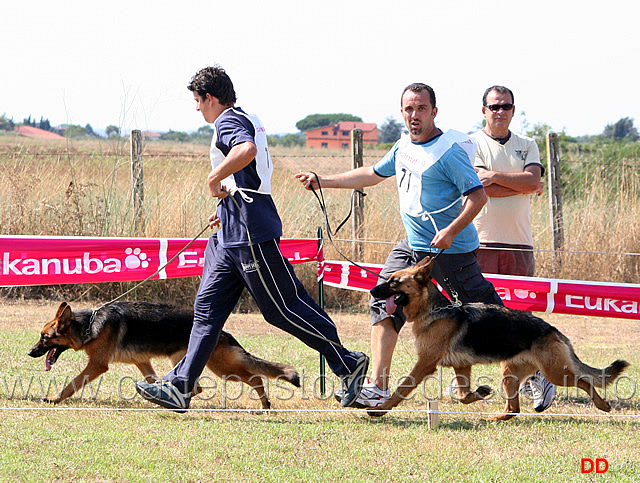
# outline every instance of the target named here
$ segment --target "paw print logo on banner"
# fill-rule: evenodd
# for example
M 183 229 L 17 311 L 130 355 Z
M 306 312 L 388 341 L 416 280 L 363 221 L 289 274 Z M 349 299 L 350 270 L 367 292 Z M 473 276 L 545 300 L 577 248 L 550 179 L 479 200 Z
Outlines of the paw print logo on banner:
M 524 299 L 522 300 L 531 299 L 536 299 L 537 294 L 535 292 L 527 290 L 528 289 L 514 289 L 513 292 L 515 296 L 519 299 Z
M 502 287 L 499 286 L 500 281 L 498 281 L 496 285 L 494 281 L 497 294 L 504 300 L 509 300 L 532 301 L 537 298 L 537 293 L 532 290 L 518 288 Z
M 139 248 L 131 249 L 133 248 L 128 248 L 124 251 L 127 256 L 125 259 L 125 266 L 129 269 L 147 268 L 149 265 L 147 254 L 145 253 Z

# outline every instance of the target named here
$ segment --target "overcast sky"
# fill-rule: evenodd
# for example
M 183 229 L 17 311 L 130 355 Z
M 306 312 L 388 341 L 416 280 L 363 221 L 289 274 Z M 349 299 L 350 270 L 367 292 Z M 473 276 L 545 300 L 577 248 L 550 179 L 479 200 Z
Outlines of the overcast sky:
M 0 111 L 20 123 L 27 116 L 48 118 L 53 125 L 70 123 L 102 129 L 111 124 L 127 129 L 192 131 L 205 124 L 186 86 L 197 69 L 217 63 L 225 68 L 234 82 L 240 107 L 261 117 L 269 133 L 296 132 L 295 123 L 311 113 L 347 112 L 379 124 L 391 115 L 400 121 L 399 102 L 402 89 L 411 82 L 424 82 L 435 88 L 439 110 L 437 119 L 439 127 L 470 131 L 482 120 L 481 97 L 486 86 L 503 83 L 515 92 L 518 120 L 524 110 L 529 124 L 544 122 L 571 135 L 600 134 L 606 125 L 629 115 L 640 128 L 639 62 L 640 54 L 640 5 L 637 1 L 543 0 L 537 2 L 513 0 L 363 1 L 149 1 L 22 1 L 4 2 L 0 18 L 2 74 L 0 78 Z

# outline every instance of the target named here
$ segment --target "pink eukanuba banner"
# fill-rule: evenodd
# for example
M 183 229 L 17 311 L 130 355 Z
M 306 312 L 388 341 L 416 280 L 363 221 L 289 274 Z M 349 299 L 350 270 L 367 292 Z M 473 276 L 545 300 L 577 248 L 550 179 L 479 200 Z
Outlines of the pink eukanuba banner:
M 640 319 L 640 284 L 631 284 L 523 277 L 489 274 L 484 274 L 485 278 L 492 282 L 506 306 L 514 309 L 541 312 L 635 319 Z M 366 268 L 376 273 L 381 271 L 383 265 L 363 264 L 359 267 L 347 262 L 323 260 L 321 264 L 321 272 L 324 284 L 337 287 L 355 290 L 368 291 L 376 285 L 378 277 L 362 268 Z
M 86 237 L 15 237 L 1 236 L 0 241 L 0 286 L 15 286 L 136 281 L 145 280 L 179 253 L 176 259 L 152 278 L 161 279 L 197 276 L 202 274 L 207 239 L 197 239 L 183 251 L 180 251 L 192 240 L 186 239 L 116 238 Z M 293 263 L 316 261 L 319 257 L 318 239 L 283 239 L 280 244 L 281 252 Z
M 161 279 L 201 276 L 207 239 L 198 239 L 182 252 L 190 239 L 74 237 L 0 236 L 0 286 L 15 286 L 136 281 L 145 280 L 179 253 L 175 260 L 161 270 L 152 278 Z M 640 319 L 640 285 L 485 274 L 508 307 L 522 310 L 596 316 Z M 316 239 L 281 239 L 280 246 L 283 255 L 292 263 L 318 262 L 318 273 L 326 285 L 353 290 L 369 291 L 377 282 L 377 276 L 363 269 L 364 267 L 378 274 L 382 265 L 366 264 L 356 265 L 346 262 L 324 260 L 322 248 Z

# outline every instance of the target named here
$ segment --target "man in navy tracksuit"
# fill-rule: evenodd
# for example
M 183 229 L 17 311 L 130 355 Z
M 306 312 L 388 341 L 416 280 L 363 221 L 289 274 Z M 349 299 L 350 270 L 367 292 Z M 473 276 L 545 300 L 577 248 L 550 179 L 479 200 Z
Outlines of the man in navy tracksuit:
M 194 304 L 194 322 L 186 355 L 159 383 L 137 382 L 137 390 L 143 397 L 164 407 L 180 411 L 188 409 L 193 389 L 217 343 L 225 322 L 237 303 L 244 287 L 252 294 L 267 322 L 286 331 L 325 356 L 329 366 L 341 379 L 346 396 L 342 400 L 342 406 L 350 406 L 358 396 L 368 367 L 368 357 L 360 352 L 352 352 L 341 346 L 334 323 L 308 294 L 296 276 L 291 265 L 279 250 L 279 240 L 282 234 L 282 224 L 271 195 L 272 162 L 268 149 L 265 129 L 257 118 L 235 106 L 236 96 L 231 80 L 222 68 L 217 66 L 201 69 L 192 79 L 188 87 L 193 93 L 197 108 L 207 122 L 213 124 L 214 131 L 210 152 L 212 168 L 207 180 L 211 195 L 221 200 L 216 212 L 209 217 L 211 227 L 220 227 L 219 231 L 211 236 L 207 245 L 202 279 Z

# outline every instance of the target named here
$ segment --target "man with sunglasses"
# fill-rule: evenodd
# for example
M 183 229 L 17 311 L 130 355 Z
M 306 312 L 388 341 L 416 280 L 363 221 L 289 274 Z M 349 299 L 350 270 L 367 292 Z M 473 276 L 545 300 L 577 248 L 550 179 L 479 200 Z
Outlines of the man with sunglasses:
M 530 215 L 530 194 L 541 195 L 543 187 L 541 180 L 544 169 L 541 163 L 538 147 L 534 139 L 512 132 L 509 128 L 515 112 L 513 92 L 505 86 L 493 85 L 484 91 L 482 111 L 486 120 L 485 128 L 472 135 L 477 143 L 474 166 L 488 196 L 488 200 L 474 220 L 480 242 L 478 261 L 484 273 L 525 276 L 533 276 L 535 265 L 533 250 L 533 239 Z M 548 408 L 555 398 L 556 388 L 538 372 L 530 382 L 535 411 L 541 412 Z

